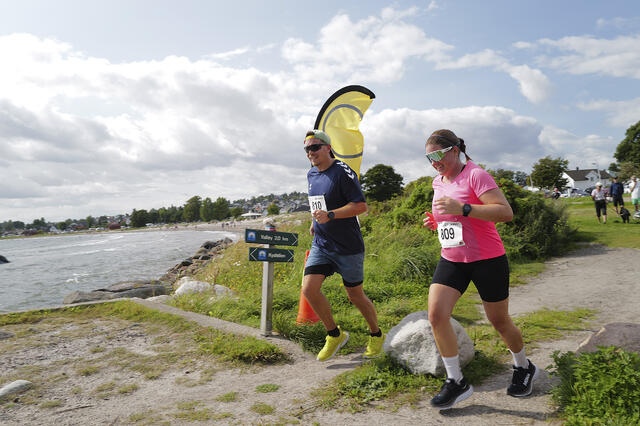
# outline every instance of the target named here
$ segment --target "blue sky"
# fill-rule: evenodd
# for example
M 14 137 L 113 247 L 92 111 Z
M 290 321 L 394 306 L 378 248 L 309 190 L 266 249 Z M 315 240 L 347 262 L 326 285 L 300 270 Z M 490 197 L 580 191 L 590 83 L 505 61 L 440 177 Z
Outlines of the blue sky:
M 305 189 L 306 162 L 301 141 L 327 97 L 345 84 L 362 84 L 378 95 L 360 127 L 365 139 L 363 171 L 377 163 L 390 164 L 408 181 L 434 172 L 423 159 L 424 140 L 434 129 L 449 128 L 465 139 L 470 156 L 478 163 L 529 172 L 533 163 L 545 156 L 566 158 L 572 168 L 607 167 L 627 127 L 640 119 L 640 6 L 637 2 L 555 1 L 432 1 L 419 2 L 167 1 L 54 2 L 38 1 L 5 2 L 0 5 L 0 170 L 0 220 L 59 220 L 181 204 L 194 195 L 233 199 Z

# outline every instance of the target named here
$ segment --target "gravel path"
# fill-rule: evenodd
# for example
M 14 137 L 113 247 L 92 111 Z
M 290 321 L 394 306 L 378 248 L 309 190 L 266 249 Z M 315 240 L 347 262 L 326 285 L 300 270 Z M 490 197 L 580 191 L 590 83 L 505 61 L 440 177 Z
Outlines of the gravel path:
M 188 401 L 201 401 L 200 408 L 206 408 L 211 416 L 200 424 L 283 424 L 290 423 L 333 425 L 408 425 L 419 424 L 480 425 L 548 424 L 554 420 L 548 392 L 552 382 L 545 371 L 536 383 L 532 397 L 520 399 L 508 397 L 504 391 L 510 379 L 510 371 L 493 377 L 476 387 L 474 395 L 451 410 L 438 412 L 428 406 L 430 395 L 425 395 L 416 408 L 402 407 L 393 413 L 373 407 L 360 413 L 343 412 L 333 409 L 327 410 L 311 406 L 309 395 L 320 383 L 360 364 L 359 354 L 338 357 L 326 363 L 318 363 L 312 355 L 301 351 L 296 345 L 277 339 L 270 339 L 291 354 L 293 361 L 287 365 L 258 368 L 217 370 L 211 382 L 187 387 L 176 384 L 178 378 L 187 373 L 178 369 L 155 380 L 140 381 L 138 390 L 130 395 L 115 395 L 107 399 L 93 399 L 73 394 L 69 383 L 56 388 L 56 396 L 65 402 L 58 408 L 43 408 L 37 404 L 0 406 L 0 423 L 10 425 L 28 424 L 103 425 L 129 424 L 137 420 L 137 424 L 199 424 L 175 415 L 177 403 Z M 556 350 L 575 350 L 580 342 L 609 322 L 637 322 L 640 300 L 637 284 L 640 273 L 640 250 L 589 245 L 564 257 L 550 260 L 545 271 L 524 285 L 511 290 L 511 313 L 517 315 L 544 308 L 568 310 L 580 307 L 596 310 L 598 314 L 587 331 L 573 332 L 560 340 L 544 343 L 527 355 L 542 369 L 551 364 L 551 354 Z M 184 314 L 204 325 L 216 326 L 229 331 L 257 335 L 255 330 L 191 313 Z M 143 335 L 131 334 L 130 341 L 122 341 L 130 347 L 148 344 Z M 250 408 L 258 403 L 267 404 L 275 409 L 272 414 L 260 414 Z M 279 390 L 269 393 L 256 392 L 256 386 L 261 384 L 278 384 Z M 220 402 L 215 398 L 230 392 L 237 392 L 237 399 L 231 402 Z M 38 364 L 47 363 L 40 357 L 22 361 Z M 140 419 L 130 417 L 136 413 L 147 413 Z M 69 350 L 74 341 L 65 341 L 64 347 Z M 96 382 L 110 378 L 91 377 Z M 0 364 L 7 360 L 0 354 Z M 100 337 L 94 335 L 92 345 Z

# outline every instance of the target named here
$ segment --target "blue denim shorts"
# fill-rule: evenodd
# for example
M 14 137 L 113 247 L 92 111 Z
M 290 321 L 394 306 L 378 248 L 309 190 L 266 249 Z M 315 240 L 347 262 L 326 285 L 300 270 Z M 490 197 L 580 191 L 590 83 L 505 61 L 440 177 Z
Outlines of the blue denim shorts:
M 364 277 L 363 268 L 364 256 L 365 252 L 349 255 L 345 255 L 326 251 L 316 246 L 312 246 L 309 256 L 306 262 L 304 275 L 317 274 L 321 274 L 327 277 L 336 272 L 341 275 L 343 282 L 346 287 L 354 287 L 362 284 Z

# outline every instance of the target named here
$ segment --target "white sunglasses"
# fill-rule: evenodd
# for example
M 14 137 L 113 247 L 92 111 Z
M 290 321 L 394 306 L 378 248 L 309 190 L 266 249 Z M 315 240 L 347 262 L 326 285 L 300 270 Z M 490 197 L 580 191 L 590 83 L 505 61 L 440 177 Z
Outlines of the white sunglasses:
M 454 146 L 450 146 L 450 147 L 434 151 L 431 152 L 426 154 L 426 156 L 430 162 L 432 162 L 441 161 L 445 156 L 447 152 L 451 150 Z

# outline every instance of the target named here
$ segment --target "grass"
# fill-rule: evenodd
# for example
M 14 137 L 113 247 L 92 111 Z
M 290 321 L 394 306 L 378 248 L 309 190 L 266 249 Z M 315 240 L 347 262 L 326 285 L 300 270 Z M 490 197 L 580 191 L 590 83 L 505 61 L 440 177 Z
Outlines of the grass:
M 577 236 L 579 241 L 597 243 L 612 247 L 623 247 L 640 249 L 640 221 L 632 219 L 630 223 L 624 224 L 621 219 L 616 215 L 614 207 L 610 202 L 607 206 L 607 224 L 602 224 L 598 222 L 596 217 L 594 203 L 589 197 L 583 197 L 581 198 L 561 199 L 561 202 L 565 203 L 568 209 L 569 215 L 569 223 L 578 229 Z M 626 198 L 625 203 L 633 214 L 633 207 L 628 207 L 631 205 L 630 199 Z
M 276 391 L 280 388 L 280 385 L 274 384 L 264 384 L 256 386 L 256 392 L 263 393 L 275 392 Z
M 235 402 L 237 399 L 238 393 L 236 392 L 231 392 L 222 395 L 216 398 L 216 401 L 229 403 L 227 402 Z
M 265 415 L 272 414 L 275 410 L 275 408 L 269 405 L 264 403 L 259 402 L 254 404 L 250 407 L 250 410 L 255 412 L 261 415 Z

